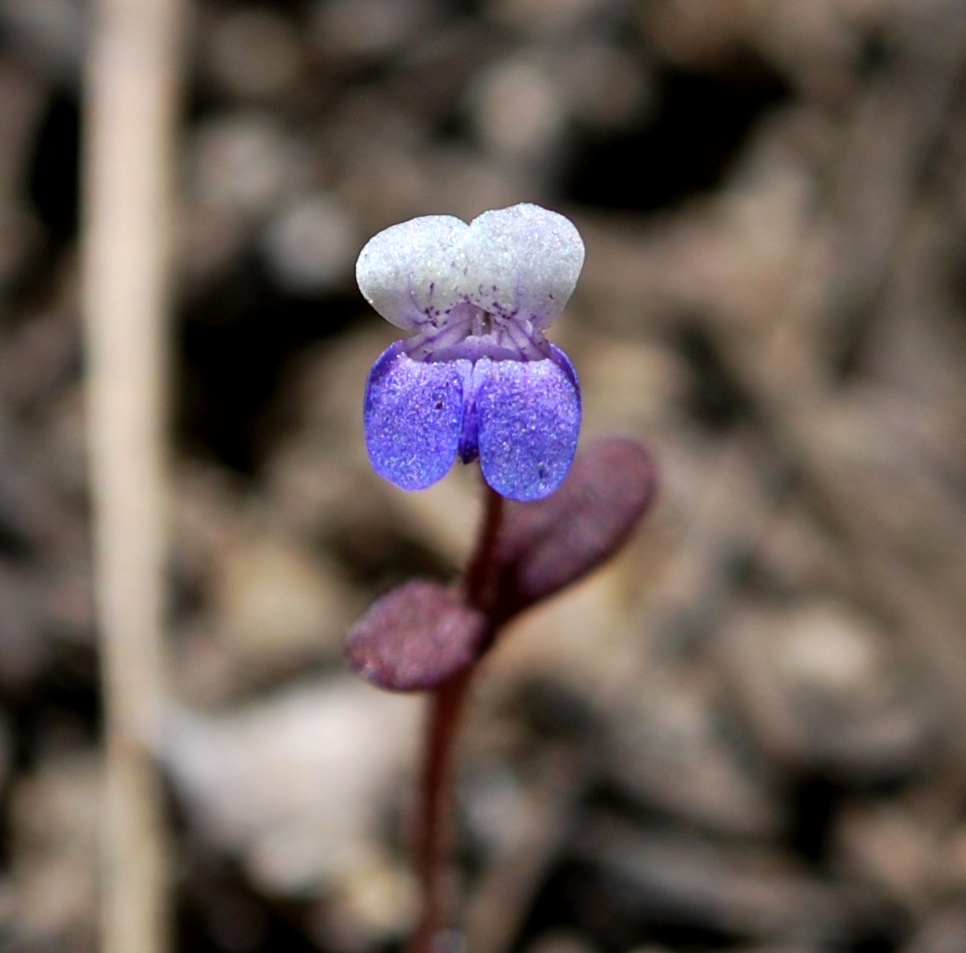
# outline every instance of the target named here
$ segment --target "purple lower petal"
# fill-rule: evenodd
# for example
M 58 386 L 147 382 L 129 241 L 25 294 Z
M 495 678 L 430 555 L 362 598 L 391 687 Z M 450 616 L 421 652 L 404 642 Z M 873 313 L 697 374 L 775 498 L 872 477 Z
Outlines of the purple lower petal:
M 464 381 L 471 372 L 470 362 L 465 360 L 431 363 L 411 360 L 403 351 L 404 342 L 397 342 L 381 355 L 370 372 L 365 399 L 364 418 L 367 448 L 373 468 L 381 476 L 406 490 L 424 489 L 441 479 L 449 470 L 456 458 L 462 426 Z
M 527 501 L 543 498 L 554 492 L 567 474 L 575 454 L 581 418 L 580 390 L 575 371 L 564 353 L 551 345 L 551 356 L 546 359 L 527 361 L 481 359 L 475 363 L 473 381 L 476 397 L 480 460 L 484 477 L 492 488 L 509 499 Z

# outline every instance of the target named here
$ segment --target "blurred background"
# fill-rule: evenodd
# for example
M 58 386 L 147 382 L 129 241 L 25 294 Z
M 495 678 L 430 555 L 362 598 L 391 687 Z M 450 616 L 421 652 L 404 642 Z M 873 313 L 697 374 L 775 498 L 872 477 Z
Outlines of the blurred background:
M 170 445 L 170 717 L 161 754 L 173 820 L 177 953 L 357 953 L 398 948 L 417 911 L 404 834 L 421 701 L 383 694 L 344 671 L 341 638 L 356 614 L 382 589 L 414 574 L 453 578 L 469 546 L 477 514 L 476 473 L 459 469 L 425 494 L 404 494 L 371 474 L 359 419 L 367 369 L 396 333 L 367 308 L 352 280 L 357 251 L 377 229 L 422 213 L 474 214 L 525 200 L 572 216 L 588 247 L 583 279 L 552 335 L 578 366 L 586 400 L 583 445 L 614 431 L 643 439 L 662 465 L 661 499 L 627 551 L 609 568 L 519 623 L 488 660 L 462 742 L 459 796 L 461 908 L 470 953 L 964 953 L 966 939 L 966 5 L 960 0 L 283 0 L 262 3 L 196 0 L 191 11 L 178 162 Z M 101 710 L 91 578 L 78 269 L 80 81 L 91 22 L 82 0 L 0 0 L 0 949 L 17 953 L 85 953 L 95 949 Z

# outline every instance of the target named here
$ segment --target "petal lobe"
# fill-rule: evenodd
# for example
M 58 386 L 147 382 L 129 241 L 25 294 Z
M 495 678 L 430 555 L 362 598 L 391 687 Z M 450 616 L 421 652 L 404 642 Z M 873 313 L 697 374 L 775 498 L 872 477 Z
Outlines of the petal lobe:
M 485 358 L 477 362 L 473 374 L 479 430 L 479 456 L 484 477 L 492 488 L 509 499 L 523 501 L 540 499 L 554 492 L 566 476 L 575 455 L 581 419 L 581 403 L 578 379 L 569 359 L 557 348 L 551 345 L 551 357 L 530 361 L 493 361 Z
M 485 212 L 471 222 L 467 241 L 467 257 L 474 267 L 476 280 L 468 290 L 472 302 L 485 310 L 517 315 L 539 329 L 545 329 L 560 314 L 575 288 L 585 257 L 584 244 L 575 226 L 563 215 L 532 204 L 520 204 L 509 208 Z
M 458 288 L 465 265 L 464 241 L 469 226 L 453 216 L 423 216 L 388 228 L 375 235 L 363 248 L 356 265 L 357 282 L 364 297 L 389 322 L 405 330 L 414 331 L 424 328 L 437 313 L 443 312 L 459 300 Z
M 370 372 L 365 399 L 364 416 L 367 449 L 374 470 L 382 477 L 407 490 L 423 489 L 438 481 L 448 472 L 456 458 L 462 426 L 464 382 L 472 369 L 468 361 L 430 363 L 411 360 L 403 350 L 403 342 L 397 342 L 381 355 Z

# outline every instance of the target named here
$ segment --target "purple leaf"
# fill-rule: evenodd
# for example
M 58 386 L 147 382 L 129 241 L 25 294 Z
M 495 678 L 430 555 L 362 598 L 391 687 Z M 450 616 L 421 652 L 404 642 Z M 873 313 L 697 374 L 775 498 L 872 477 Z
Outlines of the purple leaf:
M 378 686 L 394 691 L 412 691 L 433 688 L 473 664 L 483 653 L 491 640 L 492 630 L 484 613 L 466 604 L 459 593 L 428 580 L 414 580 L 397 587 L 375 601 L 347 634 L 346 657 L 351 667 Z
M 558 492 L 544 500 L 528 503 L 506 503 L 496 545 L 474 593 L 469 593 L 469 599 L 490 615 L 495 626 L 584 576 L 602 564 L 626 542 L 652 502 L 657 485 L 656 467 L 650 455 L 641 445 L 629 439 L 610 438 L 580 453 Z

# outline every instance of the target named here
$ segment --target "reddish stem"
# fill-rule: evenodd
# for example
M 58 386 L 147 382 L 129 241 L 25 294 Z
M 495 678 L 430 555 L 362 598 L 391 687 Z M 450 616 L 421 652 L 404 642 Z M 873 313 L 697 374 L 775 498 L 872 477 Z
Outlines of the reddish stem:
M 491 586 L 492 580 L 491 564 L 495 547 L 497 543 L 504 512 L 504 497 L 485 484 L 485 509 L 475 551 L 469 562 L 464 574 L 463 584 L 470 604 L 482 607 L 487 606 L 489 594 L 486 590 Z
M 449 898 L 448 860 L 452 806 L 455 741 L 460 715 L 468 693 L 471 670 L 452 677 L 432 691 L 420 788 L 414 847 L 416 867 L 423 891 L 423 909 L 420 921 L 408 947 L 410 953 L 431 953 L 435 936 L 443 926 Z
M 409 953 L 432 953 L 436 935 L 445 924 L 449 895 L 448 859 L 451 835 L 455 741 L 474 669 L 472 667 L 436 687 L 431 693 L 415 821 L 414 853 L 416 870 L 423 889 L 423 908 L 420 920 L 407 948 Z M 480 605 L 489 576 L 493 550 L 497 540 L 503 513 L 503 498 L 487 485 L 485 511 L 475 551 L 464 574 L 463 582 L 469 602 Z

